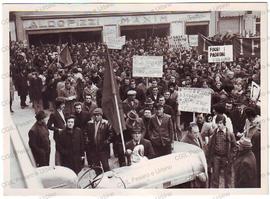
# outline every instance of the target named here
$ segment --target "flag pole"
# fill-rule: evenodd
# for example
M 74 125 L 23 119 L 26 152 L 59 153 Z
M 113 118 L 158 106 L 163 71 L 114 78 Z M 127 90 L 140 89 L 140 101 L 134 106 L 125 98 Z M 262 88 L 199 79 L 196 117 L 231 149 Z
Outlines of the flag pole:
M 113 91 L 112 91 L 114 98 L 116 107 L 117 117 L 118 120 L 120 133 L 122 145 L 124 154 L 125 154 L 126 150 L 123 134 L 123 132 L 121 120 L 120 113 L 119 109 L 118 102 L 115 89 L 115 85 L 112 85 Z M 110 71 L 111 69 L 111 75 L 113 72 L 111 66 L 112 66 L 111 63 L 109 51 L 107 46 L 106 44 L 106 49 L 108 57 L 109 65 Z M 125 162 L 127 165 L 127 159 L 125 155 Z M 114 81 L 111 83 L 114 84 Z

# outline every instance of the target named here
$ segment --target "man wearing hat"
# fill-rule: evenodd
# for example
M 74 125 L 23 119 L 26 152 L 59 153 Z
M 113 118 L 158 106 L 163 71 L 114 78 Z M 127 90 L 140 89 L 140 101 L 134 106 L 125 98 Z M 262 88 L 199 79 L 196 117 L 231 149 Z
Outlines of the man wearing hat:
M 140 128 L 142 132 L 143 137 L 145 134 L 145 127 L 143 121 L 138 115 L 135 111 L 132 110 L 127 113 L 126 126 L 127 129 L 124 132 L 124 138 L 126 142 L 131 140 L 132 138 L 131 133 L 132 135 L 132 129 L 136 128 Z
M 256 188 L 257 186 L 257 169 L 256 160 L 254 155 L 252 151 L 252 144 L 250 139 L 245 137 L 242 137 L 238 142 L 238 150 L 239 148 L 238 156 L 234 164 L 235 178 L 235 188 Z
M 157 111 L 155 115 L 150 119 L 149 130 L 149 136 L 154 148 L 154 150 L 157 156 L 158 157 L 169 154 L 172 152 L 173 134 L 173 125 L 172 121 L 171 116 L 168 115 L 164 113 L 164 109 L 162 105 L 159 104 L 157 107 Z
M 64 130 L 60 133 L 58 140 L 58 150 L 60 154 L 61 164 L 62 166 L 67 167 L 71 169 L 77 174 L 81 171 L 82 167 L 82 158 L 84 155 L 84 139 L 82 131 L 78 128 L 74 126 L 75 122 L 75 116 L 70 114 L 66 118 L 66 126 Z
M 123 110 L 126 115 L 129 111 L 133 110 L 136 111 L 137 111 L 139 107 L 139 102 L 136 98 L 136 96 L 137 92 L 134 90 L 129 90 L 127 93 L 127 97 L 128 95 L 127 100 L 126 98 L 123 102 Z
M 144 114 L 144 110 L 146 109 L 150 109 L 151 110 L 151 114 L 155 114 L 155 110 L 156 112 L 154 105 L 154 101 L 149 97 L 145 100 L 144 105 L 144 107 L 139 111 L 139 115 L 140 117 Z
M 130 158 L 130 156 L 134 150 L 135 147 L 139 145 L 143 145 L 142 150 L 138 151 L 141 152 L 138 154 L 142 157 L 144 156 L 150 159 L 155 157 L 155 153 L 152 145 L 150 141 L 142 137 L 142 133 L 141 128 L 137 127 L 136 127 L 132 129 L 132 140 L 126 143 L 126 153 Z
M 46 124 L 45 119 L 47 116 L 44 111 L 40 111 L 38 112 L 37 112 L 35 117 L 37 121 L 35 123 L 31 128 L 28 134 L 29 138 L 29 146 L 31 150 L 36 163 L 36 166 L 39 167 L 44 166 L 48 166 L 49 164 L 50 151 L 50 147 L 49 132 Z
M 110 170 L 108 160 L 110 157 L 110 143 L 112 142 L 112 138 L 113 134 L 112 128 L 108 121 L 102 118 L 103 112 L 101 108 L 96 108 L 93 112 L 93 117 L 88 123 L 86 129 L 86 144 L 87 142 L 86 150 L 88 163 L 92 164 L 93 165 L 100 166 L 101 163 L 105 172 Z
M 56 150 L 55 159 L 55 164 L 57 165 L 61 165 L 60 154 L 59 156 L 58 145 L 58 138 L 61 132 L 65 127 L 66 124 L 64 110 L 65 106 L 65 102 L 64 98 L 58 97 L 55 102 L 56 110 L 52 113 L 51 114 L 47 123 L 48 129 L 54 132 L 53 137 L 55 141 Z

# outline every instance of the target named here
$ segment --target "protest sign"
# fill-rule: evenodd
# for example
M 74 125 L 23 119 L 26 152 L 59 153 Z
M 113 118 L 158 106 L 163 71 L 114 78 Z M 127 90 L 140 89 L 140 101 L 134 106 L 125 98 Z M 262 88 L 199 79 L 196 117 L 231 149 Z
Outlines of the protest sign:
M 209 63 L 220 62 L 232 62 L 233 60 L 233 46 L 231 45 L 225 45 L 223 46 L 208 46 L 208 61 Z
M 179 87 L 178 92 L 178 110 L 181 111 L 191 112 L 204 113 L 211 113 L 211 91 L 210 89 L 198 88 L 193 88 Z
M 162 77 L 163 71 L 163 56 L 133 56 L 133 77 Z
M 112 38 L 116 38 L 118 35 L 118 27 L 115 25 L 107 25 L 103 26 L 103 32 L 102 30 L 103 37 L 103 41 L 106 43 L 109 38 L 111 39 Z
M 168 37 L 169 47 L 172 48 L 184 48 L 188 49 L 189 48 L 188 39 L 187 35 L 180 35 L 176 36 L 170 36 Z
M 121 50 L 123 45 L 125 44 L 126 38 L 127 37 L 123 36 L 121 37 L 109 38 L 108 36 L 106 43 L 108 47 L 108 49 L 116 49 Z
M 197 47 L 198 45 L 198 35 L 190 35 L 188 36 L 189 40 L 189 46 L 192 46 Z
M 250 97 L 252 101 L 258 101 L 260 98 L 260 86 L 253 81 L 252 80 L 251 89 L 251 93 Z

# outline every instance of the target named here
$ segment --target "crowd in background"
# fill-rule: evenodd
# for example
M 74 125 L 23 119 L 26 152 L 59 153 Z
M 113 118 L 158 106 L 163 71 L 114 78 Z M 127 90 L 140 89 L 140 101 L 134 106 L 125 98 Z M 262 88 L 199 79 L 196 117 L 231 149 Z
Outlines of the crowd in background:
M 251 83 L 253 81 L 260 85 L 260 58 L 256 57 L 237 58 L 233 62 L 221 63 L 208 63 L 205 55 L 200 55 L 196 48 L 183 49 L 170 49 L 167 37 L 151 37 L 139 39 L 128 39 L 121 50 L 110 50 L 110 56 L 117 81 L 127 129 L 123 132 L 127 146 L 131 146 L 131 141 L 136 140 L 136 132 L 141 132 L 143 139 L 149 140 L 152 146 L 146 154 L 151 158 L 171 153 L 171 143 L 175 140 L 180 140 L 199 146 L 205 150 L 210 170 L 213 169 L 213 180 L 211 186 L 218 187 L 219 172 L 221 167 L 225 167 L 226 185 L 230 187 L 230 172 L 227 165 L 240 160 L 227 150 L 235 151 L 237 144 L 242 143 L 244 149 L 252 150 L 256 158 L 255 164 L 257 164 L 255 177 L 260 181 L 260 122 L 259 118 L 260 112 L 260 107 L 250 99 Z M 98 42 L 67 44 L 74 64 L 66 66 L 56 61 L 60 46 L 53 44 L 48 44 L 40 46 L 25 46 L 23 42 L 10 42 L 10 62 L 11 80 L 20 97 L 20 103 L 22 110 L 31 104 L 25 103 L 28 95 L 38 119 L 45 117 L 40 111 L 48 110 L 52 112 L 49 122 L 53 121 L 52 116 L 54 111 L 60 108 L 64 102 L 63 113 L 66 120 L 60 129 L 64 129 L 70 119 L 74 118 L 76 127 L 84 132 L 81 144 L 85 147 L 96 145 L 91 140 L 91 136 L 86 132 L 91 132 L 91 128 L 97 128 L 91 121 L 101 121 L 98 127 L 102 124 L 103 132 L 98 139 L 107 141 L 103 148 L 94 149 L 104 153 L 99 154 L 105 170 L 109 170 L 109 166 L 105 160 L 109 158 L 109 143 L 114 143 L 114 150 L 119 159 L 120 166 L 124 164 L 125 152 L 121 151 L 121 142 L 112 128 L 106 121 L 102 111 L 102 91 L 104 71 L 108 64 L 105 44 Z M 208 88 L 212 91 L 211 108 L 211 114 L 196 113 L 195 122 L 192 113 L 178 111 L 178 87 Z M 132 76 L 132 58 L 135 55 L 163 56 L 163 78 L 137 78 Z M 236 177 L 240 182 L 235 182 L 235 186 L 261 186 L 258 184 L 248 185 L 244 184 L 250 180 L 246 174 L 251 172 L 249 167 L 239 169 L 236 165 L 235 169 L 242 174 Z M 218 133 L 225 128 L 229 133 L 224 137 Z M 60 138 L 55 138 L 60 143 L 57 147 L 58 151 L 63 152 Z M 94 158 L 93 153 L 89 152 L 88 157 L 89 162 Z M 48 125 L 49 129 L 58 132 L 54 125 Z M 195 135 L 198 130 L 200 139 Z M 158 135 L 162 137 L 161 142 L 157 137 Z M 10 107 L 12 113 L 12 97 Z M 80 170 L 76 165 L 76 173 Z M 65 45 L 60 45 L 61 50 Z M 224 144 L 229 140 L 229 145 Z M 89 151 L 95 150 L 90 147 Z M 147 140 L 145 145 L 149 146 Z M 110 132 L 108 136 L 105 132 Z M 217 137 L 213 141 L 212 137 Z

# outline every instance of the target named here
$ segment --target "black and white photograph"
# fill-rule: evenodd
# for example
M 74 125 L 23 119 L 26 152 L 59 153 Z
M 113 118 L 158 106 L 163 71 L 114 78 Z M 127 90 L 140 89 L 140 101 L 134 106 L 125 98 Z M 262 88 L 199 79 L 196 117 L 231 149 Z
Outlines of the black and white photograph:
M 29 9 L 27 4 L 10 7 L 6 13 L 8 29 L 3 29 L 8 47 L 4 55 L 6 72 L 5 84 L 7 88 L 3 119 L 11 120 L 2 131 L 6 144 L 2 159 L 6 168 L 4 181 L 1 186 L 12 195 L 12 191 L 24 189 L 98 190 L 103 189 L 158 189 L 189 190 L 212 191 L 218 189 L 243 190 L 249 193 L 266 190 L 268 186 L 267 157 L 268 148 L 267 121 L 267 59 L 262 53 L 267 54 L 266 44 L 267 40 L 266 29 L 267 3 L 238 3 L 235 9 L 233 3 L 206 3 L 208 9 L 196 7 L 196 3 L 184 6 L 193 8 L 181 9 L 181 4 L 118 4 L 123 9 L 117 9 L 115 4 L 81 4 L 82 9 L 72 5 L 44 4 L 33 5 L 36 9 Z

